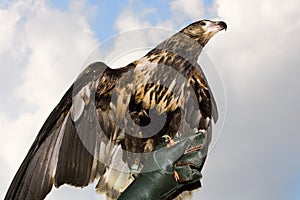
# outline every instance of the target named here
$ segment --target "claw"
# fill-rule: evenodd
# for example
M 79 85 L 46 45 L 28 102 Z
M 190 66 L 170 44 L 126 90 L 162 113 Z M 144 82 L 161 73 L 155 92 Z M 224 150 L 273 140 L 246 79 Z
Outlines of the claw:
M 167 147 L 171 147 L 175 145 L 177 143 L 168 135 L 163 135 L 162 138 L 164 138 L 166 143 L 167 143 Z

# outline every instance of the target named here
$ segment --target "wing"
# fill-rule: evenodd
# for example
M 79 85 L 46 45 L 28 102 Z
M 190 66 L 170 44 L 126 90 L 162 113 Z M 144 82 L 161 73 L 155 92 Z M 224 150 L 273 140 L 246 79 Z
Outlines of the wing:
M 201 111 L 201 113 L 204 118 L 209 117 L 209 118 L 213 118 L 215 123 L 217 122 L 218 118 L 218 114 L 217 105 L 207 80 L 203 71 L 199 65 L 196 66 L 198 67 L 192 67 L 190 71 L 189 70 L 188 79 L 189 83 L 192 87 L 194 92 L 195 92 L 198 99 L 199 107 Z
M 217 106 L 211 90 L 208 83 L 204 73 L 199 65 L 195 66 L 197 67 L 192 67 L 188 74 L 188 82 L 192 89 L 188 89 L 188 97 L 192 96 L 191 92 L 196 96 L 197 102 L 192 98 L 188 98 L 186 102 L 186 112 L 188 116 L 186 118 L 191 122 L 195 121 L 199 123 L 192 125 L 197 129 L 207 134 L 207 138 L 204 146 L 202 150 L 203 155 L 205 155 L 203 164 L 204 163 L 208 152 L 208 147 L 211 141 L 212 135 L 212 118 L 217 123 L 218 115 Z
M 6 200 L 27 199 L 44 199 L 51 189 L 54 184 L 57 187 L 66 183 L 71 185 L 83 187 L 94 181 L 97 178 L 103 176 L 106 170 L 106 164 L 111 162 L 112 152 L 116 147 L 111 141 L 117 131 L 115 124 L 112 121 L 114 111 L 110 101 L 112 90 L 121 75 L 131 69 L 131 66 L 115 70 L 110 69 L 103 63 L 94 63 L 85 69 L 79 76 L 79 77 L 69 89 L 47 119 L 40 131 L 14 178 L 5 197 Z
M 190 76 L 200 80 L 202 86 L 203 84 L 203 90 L 205 91 L 207 99 L 209 99 L 208 102 L 210 104 L 211 110 L 210 114 L 216 124 L 217 120 L 218 122 L 218 111 L 216 102 L 210 87 L 204 73 L 202 69 L 198 64 L 197 67 L 198 68 L 192 68 L 191 74 L 193 74 L 193 76 Z

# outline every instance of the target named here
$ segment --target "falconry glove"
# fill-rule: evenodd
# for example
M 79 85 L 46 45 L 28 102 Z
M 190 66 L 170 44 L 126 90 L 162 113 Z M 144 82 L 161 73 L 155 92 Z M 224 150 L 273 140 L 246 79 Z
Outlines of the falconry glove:
M 203 163 L 203 155 L 201 149 L 206 140 L 206 139 L 203 133 L 198 133 L 198 134 L 185 137 L 176 142 L 173 146 L 169 147 L 166 145 L 158 148 L 147 160 L 147 164 L 142 171 L 125 191 L 120 196 L 117 200 L 145 199 L 149 200 L 166 199 L 172 199 L 182 192 L 188 190 L 192 190 L 201 187 L 200 179 L 202 178 L 201 170 Z

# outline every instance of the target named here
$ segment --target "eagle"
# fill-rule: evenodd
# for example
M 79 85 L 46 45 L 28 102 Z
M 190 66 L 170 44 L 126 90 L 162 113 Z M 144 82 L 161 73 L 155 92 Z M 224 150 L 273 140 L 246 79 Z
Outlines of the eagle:
M 84 187 L 97 180 L 96 192 L 105 194 L 107 199 L 117 199 L 120 195 L 130 184 L 146 162 L 148 154 L 152 152 L 168 138 L 169 143 L 173 138 L 200 132 L 206 135 L 208 141 L 202 148 L 204 155 L 202 159 L 204 164 L 212 132 L 212 121 L 216 122 L 218 118 L 217 106 L 207 80 L 197 61 L 202 49 L 216 33 L 227 28 L 226 23 L 222 21 L 200 20 L 189 25 L 163 41 L 141 58 L 130 63 L 124 67 L 116 69 L 109 68 L 105 63 L 97 62 L 90 64 L 78 77 L 65 94 L 46 120 L 13 179 L 4 200 L 44 199 L 51 190 L 53 186 L 58 187 L 64 184 L 80 187 Z M 192 193 L 183 191 L 177 198 L 188 198 Z

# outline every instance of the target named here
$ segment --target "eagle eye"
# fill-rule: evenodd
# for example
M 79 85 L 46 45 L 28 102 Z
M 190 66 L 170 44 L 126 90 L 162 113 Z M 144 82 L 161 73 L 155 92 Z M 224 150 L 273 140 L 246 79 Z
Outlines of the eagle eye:
M 199 24 L 201 25 L 199 26 L 205 26 L 207 24 L 203 21 L 202 20 Z

